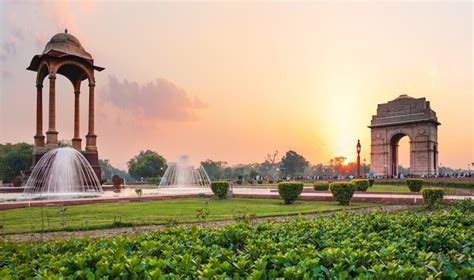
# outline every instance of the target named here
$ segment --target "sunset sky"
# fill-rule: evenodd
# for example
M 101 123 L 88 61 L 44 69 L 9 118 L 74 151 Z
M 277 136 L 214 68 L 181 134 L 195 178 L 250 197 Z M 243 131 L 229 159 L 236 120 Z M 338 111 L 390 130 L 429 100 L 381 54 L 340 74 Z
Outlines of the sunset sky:
M 474 162 L 473 4 L 469 2 L 339 2 L 259 3 L 201 2 L 157 3 L 150 1 L 102 1 L 96 2 L 0 1 L 0 143 L 25 141 L 32 143 L 35 132 L 36 73 L 25 70 L 33 56 L 41 53 L 51 37 L 67 28 L 93 56 L 96 64 L 107 69 L 96 73 L 96 129 L 100 157 L 109 159 L 113 165 L 124 169 L 127 161 L 141 150 L 153 149 L 172 162 L 185 153 L 196 162 L 207 158 L 226 161 L 232 164 L 263 161 L 266 154 L 278 150 L 281 154 L 290 149 L 297 151 L 313 163 L 326 162 L 337 155 L 354 159 L 357 139 L 361 140 L 363 157 L 370 161 L 370 120 L 379 103 L 384 103 L 402 94 L 427 98 L 442 124 L 439 128 L 439 162 L 446 166 L 466 168 L 469 162 Z M 64 76 L 57 79 L 57 127 L 60 139 L 71 139 L 73 135 L 73 88 Z M 81 95 L 81 132 L 84 146 L 87 130 L 87 94 Z M 44 103 L 44 130 L 47 130 L 47 86 L 43 89 Z M 408 140 L 402 147 L 402 165 L 408 164 Z M 87 83 L 83 83 L 82 92 L 87 93 Z

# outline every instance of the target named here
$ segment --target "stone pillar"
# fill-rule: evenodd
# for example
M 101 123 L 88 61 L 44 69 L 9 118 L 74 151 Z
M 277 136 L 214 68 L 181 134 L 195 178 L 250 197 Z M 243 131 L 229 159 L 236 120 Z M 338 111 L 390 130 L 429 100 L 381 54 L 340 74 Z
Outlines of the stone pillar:
M 45 137 L 43 134 L 43 123 L 42 102 L 42 90 L 43 86 L 41 83 L 37 83 L 39 84 L 36 84 L 37 92 L 37 98 L 36 119 L 36 133 L 34 137 L 35 141 L 35 148 L 42 147 L 44 147 L 45 143 Z
M 94 132 L 94 113 L 95 109 L 94 98 L 94 90 L 95 84 L 94 82 L 90 82 L 89 87 L 89 112 L 88 129 L 88 133 L 86 136 L 86 151 L 97 151 L 96 142 L 96 137 L 97 137 Z
M 49 77 L 50 82 L 49 103 L 49 127 L 47 133 L 46 131 L 46 135 L 47 141 L 46 146 L 48 149 L 57 148 L 58 146 L 58 133 L 55 126 L 56 122 L 55 98 L 55 85 L 56 75 L 54 74 L 50 74 Z
M 81 150 L 81 144 L 82 140 L 80 137 L 80 89 L 76 88 L 74 92 L 75 97 L 74 102 L 74 137 L 72 140 L 72 147 L 78 150 Z

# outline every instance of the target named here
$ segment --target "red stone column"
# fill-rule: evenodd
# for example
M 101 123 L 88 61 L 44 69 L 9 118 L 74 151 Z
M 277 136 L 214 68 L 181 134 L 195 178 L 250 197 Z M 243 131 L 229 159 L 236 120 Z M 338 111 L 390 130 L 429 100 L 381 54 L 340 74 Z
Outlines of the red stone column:
M 40 82 L 36 85 L 37 91 L 37 95 L 36 126 L 36 133 L 34 137 L 35 141 L 35 147 L 44 147 L 44 140 L 45 136 L 43 134 L 43 128 L 42 107 L 42 90 L 43 86 Z
M 88 133 L 86 136 L 86 151 L 97 151 L 96 142 L 96 137 L 97 137 L 94 132 L 94 120 L 95 122 L 94 113 L 95 110 L 94 95 L 95 82 L 90 82 L 89 87 L 89 106 Z
M 46 145 L 49 148 L 54 148 L 58 147 L 58 133 L 55 126 L 56 122 L 55 89 L 55 85 L 56 75 L 54 74 L 50 74 L 49 77 L 50 82 L 49 95 L 49 127 L 47 132 L 46 133 L 47 142 Z
M 78 87 L 74 92 L 75 97 L 74 104 L 74 137 L 72 140 L 72 147 L 78 150 L 81 150 L 81 144 L 82 140 L 80 137 L 80 90 Z

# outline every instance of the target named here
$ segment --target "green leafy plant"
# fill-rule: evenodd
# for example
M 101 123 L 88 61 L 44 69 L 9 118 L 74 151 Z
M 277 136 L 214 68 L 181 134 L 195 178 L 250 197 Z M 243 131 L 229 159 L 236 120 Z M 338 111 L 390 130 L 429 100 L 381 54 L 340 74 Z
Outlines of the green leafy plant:
M 473 213 L 474 211 L 474 200 L 470 198 L 467 198 L 459 200 L 454 200 L 451 202 L 452 208 L 458 209 L 460 211 L 464 213 Z
M 422 190 L 423 183 L 423 179 L 406 179 L 406 183 L 411 192 L 420 192 L 421 188 Z
M 369 180 L 369 187 L 372 187 L 374 184 L 375 180 L 372 178 L 367 179 Z
M 432 209 L 440 207 L 443 203 L 444 190 L 440 188 L 432 187 L 427 187 L 429 188 L 424 187 L 421 191 L 423 198 L 424 206 L 429 209 Z
M 62 227 L 64 231 L 67 225 L 67 217 L 66 215 L 67 207 L 66 207 L 63 205 L 62 205 L 58 207 L 58 212 L 57 212 L 60 217 L 60 221 L 61 227 Z
M 354 179 L 350 181 L 356 185 L 356 191 L 360 191 L 365 192 L 369 188 L 370 184 L 369 180 L 367 179 Z
M 210 214 L 210 211 L 208 207 L 208 203 L 206 200 L 205 205 L 205 207 L 201 208 L 196 210 L 196 218 L 200 219 L 204 221 L 205 221 Z
M 282 182 L 278 183 L 278 191 L 280 196 L 284 201 L 285 204 L 291 204 L 298 198 L 301 193 L 303 189 L 303 183 L 299 182 Z
M 229 189 L 229 183 L 226 181 L 214 181 L 216 182 L 211 182 L 211 189 L 215 195 L 221 199 L 225 199 L 227 196 Z
M 350 202 L 355 191 L 356 186 L 355 183 L 349 182 L 332 182 L 329 187 L 332 194 L 335 200 L 339 202 L 342 205 L 349 205 Z
M 143 193 L 142 189 L 138 188 L 136 188 L 135 191 L 136 195 L 137 195 L 139 200 L 141 200 L 142 195 Z
M 258 180 L 257 183 L 259 184 L 263 184 L 263 180 Z
M 314 182 L 313 185 L 315 191 L 328 191 L 329 189 L 329 182 L 325 181 L 316 181 L 318 182 Z

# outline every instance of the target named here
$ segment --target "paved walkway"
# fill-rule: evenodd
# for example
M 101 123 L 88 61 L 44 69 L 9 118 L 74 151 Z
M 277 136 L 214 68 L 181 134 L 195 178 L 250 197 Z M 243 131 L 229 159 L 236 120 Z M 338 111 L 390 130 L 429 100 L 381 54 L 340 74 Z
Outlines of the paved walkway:
M 118 194 L 111 192 L 106 192 L 98 197 L 76 198 L 59 197 L 55 199 L 45 200 L 32 199 L 21 194 L 12 194 L 8 197 L 3 196 L 7 194 L 0 194 L 0 210 L 19 208 L 58 205 L 73 205 L 97 203 L 119 202 L 161 200 L 183 198 L 190 198 L 206 196 L 212 196 L 211 190 L 203 188 L 183 188 L 179 189 L 165 188 L 159 189 L 155 188 L 143 189 L 144 195 L 139 199 L 132 189 L 127 189 Z M 378 202 L 394 204 L 421 204 L 423 200 L 421 194 L 413 193 L 384 193 L 356 192 L 353 197 L 352 201 L 357 202 Z M 247 198 L 280 198 L 276 188 L 238 187 L 233 189 L 234 197 Z M 300 197 L 301 200 L 313 200 L 328 201 L 333 200 L 331 192 L 316 192 L 310 187 L 306 187 Z M 444 195 L 445 202 L 448 202 L 452 200 L 470 198 L 474 199 L 474 194 L 458 195 Z

